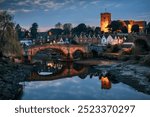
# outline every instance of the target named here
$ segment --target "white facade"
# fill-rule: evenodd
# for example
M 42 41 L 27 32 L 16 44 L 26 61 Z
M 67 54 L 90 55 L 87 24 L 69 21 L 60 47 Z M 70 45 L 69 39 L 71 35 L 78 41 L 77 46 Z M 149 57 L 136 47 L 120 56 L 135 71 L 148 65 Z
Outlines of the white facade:
M 112 44 L 113 40 L 114 40 L 110 34 L 107 38 L 107 44 Z
M 102 40 L 101 38 L 101 43 L 102 45 L 106 45 L 107 44 L 107 40 L 105 36 L 103 34 Z
M 58 44 L 64 44 L 65 43 L 61 37 L 58 43 L 57 41 Z
M 19 42 L 23 45 L 29 46 L 33 44 L 32 41 L 33 40 L 22 40 Z

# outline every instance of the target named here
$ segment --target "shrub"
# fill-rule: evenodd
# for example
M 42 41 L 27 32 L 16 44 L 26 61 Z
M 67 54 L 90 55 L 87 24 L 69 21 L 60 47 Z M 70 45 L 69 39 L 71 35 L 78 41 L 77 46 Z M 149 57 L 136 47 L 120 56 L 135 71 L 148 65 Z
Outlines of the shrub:
M 150 54 L 146 56 L 143 58 L 142 64 L 148 66 L 150 66 Z
M 119 50 L 121 50 L 120 46 L 118 45 L 113 45 L 111 48 L 111 52 L 119 52 Z
M 144 54 L 148 52 L 149 50 L 149 46 L 146 40 L 141 38 L 139 38 L 135 40 L 134 43 L 135 45 L 133 53 L 138 55 L 139 54 Z

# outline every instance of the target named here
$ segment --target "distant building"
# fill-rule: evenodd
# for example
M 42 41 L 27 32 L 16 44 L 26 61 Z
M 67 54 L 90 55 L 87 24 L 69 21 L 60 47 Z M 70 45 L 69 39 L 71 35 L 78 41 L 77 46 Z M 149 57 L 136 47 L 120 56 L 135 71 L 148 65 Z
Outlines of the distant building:
M 128 33 L 131 33 L 131 29 L 133 25 L 138 25 L 140 30 L 140 32 L 144 32 L 144 30 L 146 27 L 146 21 L 140 21 L 128 20 L 126 20 L 122 22 L 125 22 L 126 26 L 128 30 Z
M 143 20 L 138 21 L 132 20 L 120 20 L 118 21 L 122 22 L 122 23 L 126 28 L 127 26 L 128 32 L 129 33 L 131 33 L 132 26 L 134 25 L 138 25 L 140 30 L 140 32 L 144 32 L 144 30 L 146 27 L 146 21 L 141 21 Z M 108 28 L 107 27 L 110 23 L 111 25 L 111 13 L 105 12 L 106 13 L 101 13 L 101 19 L 100 23 L 101 31 L 104 32 L 109 32 Z
M 106 45 L 107 43 L 107 38 L 103 35 L 101 39 L 101 43 L 102 45 Z
M 107 44 L 112 44 L 113 40 L 114 40 L 112 36 L 110 34 L 107 38 Z
M 65 44 L 64 40 L 62 39 L 64 38 L 60 38 L 57 43 L 58 44 Z
M 103 32 L 108 32 L 108 28 L 107 27 L 111 22 L 111 13 L 105 12 L 106 13 L 101 13 L 101 20 L 100 25 L 102 33 Z
M 20 44 L 23 46 L 31 46 L 33 44 L 32 41 L 33 40 L 25 39 L 24 40 L 20 40 Z

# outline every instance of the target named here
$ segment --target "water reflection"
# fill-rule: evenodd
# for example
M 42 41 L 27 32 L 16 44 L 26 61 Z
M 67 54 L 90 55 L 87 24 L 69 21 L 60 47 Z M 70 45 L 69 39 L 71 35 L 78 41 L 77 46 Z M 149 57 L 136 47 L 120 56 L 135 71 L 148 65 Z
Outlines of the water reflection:
M 103 76 L 99 78 L 101 81 L 101 88 L 104 89 L 110 89 L 111 87 L 111 82 L 108 77 Z
M 150 99 L 150 95 L 138 92 L 130 86 L 127 85 L 120 82 L 116 80 L 116 78 L 111 76 L 111 74 L 110 74 L 105 71 L 103 71 L 96 69 L 92 66 L 87 66 L 79 64 L 71 63 L 66 63 L 58 61 L 45 61 L 47 62 L 42 62 L 42 64 L 35 64 L 31 75 L 26 80 L 24 89 L 22 97 L 22 99 Z

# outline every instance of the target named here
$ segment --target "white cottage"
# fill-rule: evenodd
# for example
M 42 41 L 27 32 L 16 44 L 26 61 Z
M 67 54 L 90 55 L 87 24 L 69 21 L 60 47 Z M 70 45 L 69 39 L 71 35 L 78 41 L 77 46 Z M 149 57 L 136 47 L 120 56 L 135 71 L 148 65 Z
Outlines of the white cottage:
M 65 40 L 65 44 L 69 44 L 69 39 L 67 37 Z
M 61 37 L 60 40 L 56 43 L 60 44 L 64 44 L 65 43 L 63 39 Z
M 101 39 L 101 43 L 102 45 L 106 45 L 107 44 L 107 40 L 105 36 L 103 35 Z
M 107 38 L 107 44 L 112 44 L 114 39 L 113 39 L 111 35 L 110 34 Z
M 78 43 L 79 43 L 79 37 L 76 35 L 75 34 L 74 40 Z

